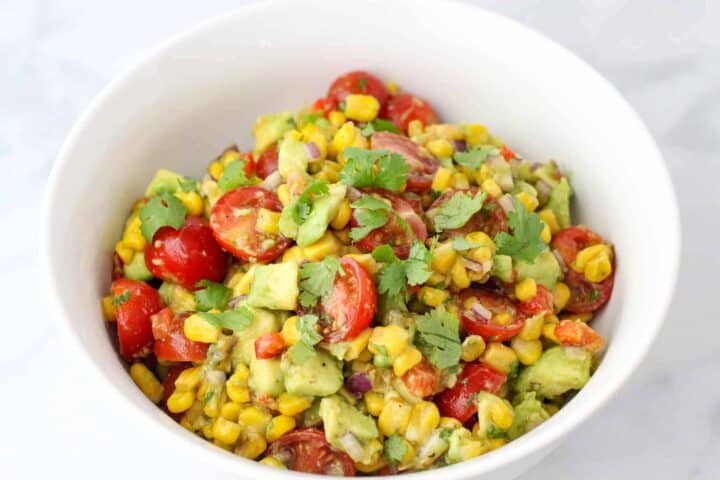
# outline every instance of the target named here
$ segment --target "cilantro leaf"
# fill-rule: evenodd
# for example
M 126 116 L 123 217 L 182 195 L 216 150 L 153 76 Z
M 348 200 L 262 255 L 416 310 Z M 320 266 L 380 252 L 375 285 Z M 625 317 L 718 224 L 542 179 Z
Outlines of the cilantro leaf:
M 459 228 L 465 225 L 474 214 L 481 210 L 486 197 L 486 192 L 479 191 L 474 197 L 468 192 L 456 192 L 447 202 L 443 204 L 433 218 L 435 229 L 438 232 L 451 229 Z
M 380 271 L 378 277 L 378 283 L 377 288 L 379 293 L 383 294 L 387 294 L 391 296 L 396 296 L 405 291 L 406 285 L 406 275 L 404 265 L 401 260 L 396 260 L 385 265 Z
M 480 243 L 471 242 L 467 240 L 463 237 L 455 237 L 452 243 L 453 249 L 457 251 L 465 251 L 485 246 L 487 245 Z
M 317 330 L 317 324 L 319 319 L 317 315 L 308 314 L 300 317 L 297 322 L 297 328 L 300 333 L 300 340 L 288 350 L 289 355 L 294 363 L 301 364 L 314 355 L 315 351 L 313 347 L 324 338 Z
M 244 306 L 242 306 L 236 309 L 218 313 L 202 312 L 195 313 L 210 323 L 218 327 L 232 330 L 236 332 L 241 331 L 248 327 L 252 322 L 252 314 L 248 308 Z
M 402 462 L 408 452 L 408 448 L 407 445 L 401 436 L 397 434 L 393 434 L 385 440 L 384 449 L 384 456 L 389 462 L 396 465 Z
M 458 365 L 461 355 L 461 344 L 459 336 L 459 321 L 457 317 L 447 312 L 435 309 L 430 311 L 417 319 L 416 325 L 418 334 L 419 346 L 423 349 L 434 366 L 441 369 L 446 369 Z
M 381 119 L 376 119 L 372 121 L 367 123 L 361 130 L 362 135 L 366 137 L 370 137 L 373 133 L 378 132 L 389 132 L 398 134 L 402 132 L 397 128 L 393 122 L 387 120 Z
M 534 263 L 535 258 L 548 247 L 541 238 L 543 227 L 542 222 L 537 214 L 528 212 L 518 201 L 514 199 L 515 210 L 508 213 L 508 223 L 513 235 L 503 232 L 497 233 L 494 239 L 497 247 L 497 254 L 502 255 L 508 255 L 514 259 Z
M 197 180 L 185 177 L 178 178 L 179 187 L 182 192 L 198 192 Z
M 478 170 L 486 160 L 489 157 L 499 155 L 499 150 L 495 147 L 491 145 L 484 145 L 465 152 L 456 152 L 453 157 L 453 158 L 457 164 L 467 167 L 473 170 Z
M 327 257 L 319 262 L 311 262 L 301 265 L 299 273 L 300 275 L 300 287 L 301 291 L 299 299 L 302 306 L 307 307 L 311 307 L 316 305 L 319 298 L 325 299 L 332 293 L 335 279 L 337 273 L 344 274 L 339 261 L 336 257 Z
M 197 305 L 197 309 L 200 311 L 206 311 L 214 309 L 223 310 L 226 306 L 231 296 L 231 290 L 222 284 L 206 280 L 202 280 L 196 284 L 196 287 L 205 287 L 195 291 L 194 295 Z
M 394 300 L 405 300 L 407 296 L 407 285 L 418 285 L 424 283 L 431 275 L 430 265 L 432 254 L 422 242 L 416 240 L 411 247 L 409 256 L 405 261 L 396 257 L 390 245 L 382 245 L 374 249 L 372 253 L 374 259 L 385 264 L 380 270 L 378 275 L 377 288 L 379 293 L 386 294 Z
M 143 205 L 139 212 L 139 217 L 141 221 L 140 229 L 143 235 L 148 242 L 152 242 L 154 234 L 161 228 L 165 226 L 170 226 L 176 229 L 180 228 L 184 224 L 187 211 L 181 201 L 173 195 L 168 194 L 164 194 L 153 198 Z
M 225 167 L 223 173 L 218 181 L 218 186 L 221 192 L 225 193 L 233 189 L 243 186 L 251 185 L 255 182 L 248 178 L 245 172 L 245 160 L 241 159 L 230 163 Z
M 342 151 L 347 160 L 340 173 L 341 182 L 358 188 L 377 187 L 400 192 L 405 186 L 409 167 L 402 156 L 396 153 L 385 150 L 367 150 L 356 147 L 347 147 Z
M 421 242 L 415 242 L 411 247 L 409 255 L 405 263 L 405 273 L 409 284 L 414 286 L 425 283 L 429 279 L 432 274 L 430 267 L 432 256 L 431 251 Z
M 589 296 L 589 301 L 593 301 L 597 299 L 598 298 L 600 293 L 598 289 L 594 288 L 593 288 L 590 293 Z
M 112 305 L 115 307 L 122 305 L 128 301 L 129 301 L 130 297 L 130 291 L 128 290 L 124 290 L 121 294 L 113 297 L 112 300 Z
M 301 225 L 306 221 L 313 209 L 313 203 L 316 198 L 329 194 L 328 182 L 323 180 L 318 180 L 309 185 L 297 199 L 286 208 L 290 208 L 293 220 L 297 225 Z
M 369 195 L 365 195 L 351 205 L 355 210 L 354 217 L 360 226 L 351 229 L 350 234 L 351 239 L 356 242 L 366 237 L 372 231 L 383 226 L 388 222 L 389 218 L 390 205 L 382 200 Z

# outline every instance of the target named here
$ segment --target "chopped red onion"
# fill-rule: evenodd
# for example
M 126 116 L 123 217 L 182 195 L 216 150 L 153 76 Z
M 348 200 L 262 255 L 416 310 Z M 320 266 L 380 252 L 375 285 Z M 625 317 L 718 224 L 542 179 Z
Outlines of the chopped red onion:
M 268 190 L 275 191 L 279 185 L 284 181 L 280 173 L 276 170 L 266 177 L 260 185 L 260 187 L 264 188 Z
M 543 164 L 540 162 L 533 162 L 531 165 L 531 169 L 534 171 L 541 167 L 542 167 Z
M 552 186 L 551 186 L 543 180 L 539 180 L 536 184 L 535 187 L 537 190 L 539 195 L 544 196 L 548 196 L 551 194 L 552 190 Z
M 486 161 L 486 165 L 491 168 L 506 164 L 506 163 L 504 159 L 501 155 L 493 155 L 495 156 L 488 157 Z
M 465 140 L 454 140 L 453 142 L 455 151 L 462 152 L 463 152 L 467 151 L 467 144 Z
M 248 295 L 241 295 L 231 298 L 227 305 L 229 309 L 233 309 L 236 307 L 245 300 L 246 300 L 247 296 Z
M 362 446 L 356 437 L 351 433 L 349 432 L 339 438 L 339 441 L 346 453 L 355 461 L 361 460 L 364 454 L 364 450 Z
M 483 272 L 483 268 L 482 264 L 473 261 L 466 258 L 462 257 L 462 262 L 465 268 L 475 272 Z
M 362 395 L 369 391 L 372 387 L 372 383 L 369 377 L 364 373 L 356 373 L 347 379 L 347 387 L 350 391 L 352 393 L 358 396 Z
M 567 270 L 567 266 L 562 256 L 558 250 L 553 248 L 552 252 L 553 254 L 556 258 L 562 270 L 565 271 Z
M 320 152 L 318 147 L 315 143 L 311 141 L 311 142 L 307 143 L 307 148 L 310 155 L 313 159 L 316 159 L 320 157 Z
M 475 315 L 478 320 L 485 321 L 489 321 L 492 317 L 492 312 L 480 303 L 474 303 L 470 308 L 471 312 Z
M 511 212 L 514 212 L 515 209 L 513 199 L 511 195 L 509 194 L 505 194 L 497 201 L 505 212 L 507 214 Z

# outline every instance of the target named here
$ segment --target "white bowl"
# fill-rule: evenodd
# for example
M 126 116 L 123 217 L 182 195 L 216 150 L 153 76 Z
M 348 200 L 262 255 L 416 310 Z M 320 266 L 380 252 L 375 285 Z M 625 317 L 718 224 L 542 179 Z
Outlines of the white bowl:
M 443 468 L 441 475 L 448 480 L 469 478 L 508 479 L 524 471 L 557 446 L 564 436 L 607 402 L 639 364 L 656 335 L 672 295 L 678 264 L 680 236 L 676 203 L 670 180 L 657 146 L 636 114 L 609 83 L 574 55 L 540 35 L 506 18 L 460 3 L 410 0 L 350 2 L 306 0 L 265 3 L 236 11 L 181 36 L 152 53 L 98 96 L 70 133 L 51 174 L 47 197 L 44 242 L 52 298 L 76 348 L 82 350 L 108 387 L 108 409 L 137 425 L 139 435 L 154 435 L 169 448 L 183 448 L 213 466 L 251 478 L 291 479 L 301 474 L 271 468 L 234 456 L 185 431 L 146 399 L 129 378 L 114 349 L 100 313 L 99 298 L 108 291 L 110 255 L 131 203 L 140 196 L 154 171 L 162 166 L 191 175 L 201 175 L 208 161 L 234 141 L 250 146 L 249 131 L 257 114 L 297 108 L 322 95 L 335 75 L 354 69 L 367 69 L 429 100 L 444 120 L 483 122 L 530 161 L 554 158 L 574 175 L 576 216 L 616 244 L 618 268 L 613 298 L 594 324 L 610 341 L 601 365 L 585 388 L 555 416 L 525 436 L 478 459 Z M 413 473 L 413 478 L 433 478 L 438 472 Z

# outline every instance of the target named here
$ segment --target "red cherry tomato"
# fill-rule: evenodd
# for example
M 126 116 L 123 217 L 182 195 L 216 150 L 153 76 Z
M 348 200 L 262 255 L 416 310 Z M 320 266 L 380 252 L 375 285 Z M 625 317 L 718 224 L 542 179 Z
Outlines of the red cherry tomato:
M 143 356 L 149 353 L 153 338 L 150 316 L 163 309 L 163 303 L 157 291 L 144 282 L 122 278 L 112 282 L 111 289 L 111 294 L 116 305 L 115 310 L 120 353 L 123 358 L 127 360 Z
M 570 289 L 571 294 L 565 310 L 574 313 L 589 313 L 599 310 L 608 302 L 612 294 L 614 283 L 614 268 L 612 274 L 602 282 L 598 283 L 589 282 L 581 273 L 576 272 L 569 267 L 574 261 L 579 251 L 589 246 L 605 242 L 601 236 L 583 226 L 570 226 L 553 235 L 552 248 L 559 253 L 565 263 L 568 267 L 565 273 L 565 282 Z
M 317 99 L 312 105 L 309 110 L 314 113 L 321 113 L 326 118 L 332 110 L 337 110 L 338 106 L 337 102 L 334 98 L 326 97 Z
M 430 364 L 423 360 L 422 362 L 416 365 L 403 375 L 402 380 L 408 390 L 417 397 L 423 398 L 431 395 L 437 392 L 440 378 L 439 374 Z
M 264 179 L 278 169 L 278 153 L 276 144 L 273 144 L 260 154 L 255 164 L 255 172 L 258 177 Z
M 268 454 L 283 462 L 289 469 L 300 472 L 342 476 L 355 476 L 355 469 L 353 461 L 346 453 L 335 449 L 328 443 L 322 430 L 313 428 L 300 428 L 282 436 L 271 444 L 268 450 Z
M 272 333 L 267 333 L 257 338 L 254 343 L 255 355 L 257 359 L 267 359 L 275 357 L 283 352 L 285 345 L 282 335 L 276 332 L 270 332 Z
M 166 280 L 177 283 L 190 290 L 194 290 L 198 282 L 205 279 L 217 282 L 223 279 L 227 270 L 227 257 L 215 240 L 212 230 L 204 221 L 197 217 L 188 217 L 185 224 L 177 230 L 169 226 L 163 227 L 156 232 L 152 241 L 147 246 L 145 252 L 145 262 L 147 267 L 154 276 Z
M 152 316 L 152 333 L 155 340 L 153 348 L 155 354 L 158 359 L 167 361 L 184 362 L 199 362 L 205 360 L 207 351 L 209 345 L 204 343 L 193 341 L 187 338 L 184 333 L 184 321 L 191 314 L 186 312 L 176 315 L 167 307 L 156 314 Z
M 282 211 L 282 206 L 276 194 L 260 187 L 242 187 L 230 191 L 221 197 L 213 207 L 210 217 L 210 224 L 215 238 L 222 247 L 241 260 L 268 262 L 278 257 L 290 245 L 291 241 L 282 235 L 261 232 L 257 230 L 256 225 L 259 209 L 263 208 L 277 212 Z
M 336 343 L 352 339 L 369 327 L 377 309 L 377 295 L 372 278 L 362 265 L 352 258 L 342 257 L 340 261 L 344 274 L 337 273 L 332 292 L 328 299 L 322 303 L 321 308 L 331 322 L 323 330 L 325 340 L 330 343 Z
M 563 345 L 575 346 L 584 348 L 593 353 L 599 351 L 603 346 L 605 342 L 601 335 L 585 323 L 579 320 L 561 320 L 555 327 L 554 334 Z
M 435 397 L 435 401 L 442 416 L 454 417 L 464 424 L 478 411 L 474 396 L 481 391 L 496 393 L 505 382 L 507 378 L 505 374 L 481 363 L 469 363 L 464 365 L 462 371 L 458 376 L 457 381 L 453 387 L 445 390 Z
M 380 113 L 381 117 L 391 120 L 401 131 L 406 132 L 410 121 L 416 120 L 420 121 L 424 126 L 438 122 L 438 118 L 436 114 L 429 104 L 417 97 L 407 94 L 400 94 L 391 96 Z
M 544 311 L 551 313 L 553 312 L 553 297 L 551 292 L 543 286 L 538 284 L 537 287 L 537 293 L 532 299 L 518 303 L 517 308 L 523 314 L 527 316 L 532 316 Z
M 504 211 L 497 201 L 488 195 L 485 200 L 482 209 L 476 213 L 467 221 L 465 225 L 456 229 L 446 230 L 441 233 L 441 239 L 453 238 L 459 236 L 464 236 L 469 233 L 477 231 L 482 231 L 492 238 L 499 232 L 508 232 L 507 217 Z M 469 189 L 454 189 L 446 191 L 435 200 L 428 209 L 428 216 L 432 217 L 433 213 L 441 207 L 453 197 L 457 192 L 468 192 L 474 196 L 478 190 L 475 186 Z
M 112 258 L 112 268 L 111 279 L 116 280 L 122 278 L 124 274 L 124 267 L 123 269 L 124 264 L 120 256 L 114 251 Z
M 512 150 L 508 147 L 506 145 L 502 145 L 500 153 L 502 156 L 506 161 L 510 161 L 511 159 L 515 158 L 516 155 L 513 150 Z
M 493 341 L 500 342 L 508 340 L 517 335 L 522 329 L 525 322 L 524 317 L 518 313 L 515 304 L 508 298 L 483 289 L 466 289 L 460 293 L 458 299 L 460 303 L 462 326 L 467 332 L 481 336 L 487 341 Z M 471 298 L 475 299 L 495 316 L 501 313 L 508 313 L 514 320 L 504 325 L 493 323 L 492 319 L 485 318 L 474 311 L 471 306 Z
M 356 94 L 371 95 L 377 99 L 381 106 L 385 104 L 389 94 L 385 86 L 378 78 L 367 72 L 363 71 L 354 71 L 339 76 L 330 86 L 327 97 L 333 99 L 337 102 L 343 101 L 347 95 Z
M 424 193 L 430 189 L 434 175 L 439 166 L 439 162 L 426 150 L 418 145 L 408 138 L 404 136 L 388 132 L 375 132 L 371 138 L 371 149 L 376 150 L 386 150 L 397 153 L 403 157 L 410 168 L 406 187 L 408 191 L 419 193 Z
M 356 242 L 356 246 L 363 252 L 371 252 L 378 246 L 387 244 L 392 247 L 397 257 L 404 259 L 408 257 L 412 243 L 416 240 L 424 242 L 427 237 L 427 229 L 421 218 L 415 211 L 411 205 L 398 194 L 386 190 L 373 188 L 364 190 L 368 194 L 389 200 L 393 210 L 397 215 L 390 215 L 388 222 L 381 227 L 371 231 L 366 237 Z M 351 227 L 359 226 L 354 214 L 351 218 Z M 398 216 L 409 226 L 410 231 L 399 221 Z
M 181 363 L 170 367 L 170 368 L 162 384 L 163 388 L 161 405 L 165 406 L 168 399 L 175 389 L 175 382 L 181 373 L 188 368 L 189 368 L 193 365 L 189 363 Z

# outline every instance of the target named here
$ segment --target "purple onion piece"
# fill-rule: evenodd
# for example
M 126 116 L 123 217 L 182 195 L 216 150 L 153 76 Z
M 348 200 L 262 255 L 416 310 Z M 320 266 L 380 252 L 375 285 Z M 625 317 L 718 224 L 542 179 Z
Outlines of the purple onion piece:
M 346 385 L 350 392 L 357 396 L 361 396 L 367 392 L 372 388 L 372 383 L 369 377 L 364 373 L 356 373 L 347 379 Z
M 313 159 L 316 159 L 320 157 L 320 152 L 318 147 L 313 141 L 310 142 L 306 144 L 308 151 L 310 155 Z
M 462 262 L 465 267 L 466 268 L 474 272 L 483 272 L 483 265 L 479 263 L 475 262 L 464 257 L 460 257 L 462 258 Z
M 453 142 L 455 151 L 462 152 L 463 152 L 467 151 L 467 144 L 465 140 L 454 140 Z
M 492 312 L 480 303 L 475 303 L 470 307 L 470 311 L 473 313 L 477 320 L 482 321 L 489 321 L 492 317 Z
M 235 308 L 242 302 L 247 299 L 247 295 L 240 295 L 230 299 L 227 305 L 228 309 L 233 309 Z
M 509 212 L 514 212 L 515 209 L 513 199 L 511 195 L 508 194 L 504 194 L 498 201 L 498 202 L 506 214 L 511 213 Z

